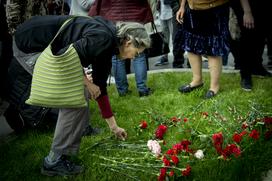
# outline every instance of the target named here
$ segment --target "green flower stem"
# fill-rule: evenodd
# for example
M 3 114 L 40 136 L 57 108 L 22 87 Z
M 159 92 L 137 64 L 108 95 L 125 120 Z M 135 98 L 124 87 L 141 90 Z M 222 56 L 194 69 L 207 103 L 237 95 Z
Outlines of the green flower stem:
M 104 156 L 99 155 L 95 155 L 93 154 L 91 155 L 99 158 L 100 158 L 100 159 L 115 163 L 123 163 L 125 162 L 121 162 L 125 160 L 127 161 L 132 160 L 130 161 L 143 160 L 143 159 L 142 157 L 136 158 L 134 158 L 126 157 L 122 159 L 121 157 L 121 161 L 117 161 L 118 160 L 120 160 L 120 158 L 114 157 L 108 158 Z M 161 160 L 153 160 L 156 162 L 160 162 L 161 164 Z M 148 166 L 154 166 L 151 164 L 145 164 Z M 136 166 L 139 164 L 134 164 L 132 165 Z M 128 163 L 124 163 L 126 164 L 128 164 Z M 139 166 L 141 166 L 140 164 Z
M 155 172 L 151 172 L 150 170 L 147 171 L 146 169 L 149 168 L 145 166 L 141 166 L 141 168 L 137 168 L 133 167 L 136 165 L 121 163 L 120 165 L 110 164 L 106 163 L 108 164 L 100 163 L 101 166 L 103 166 L 116 169 L 121 169 L 125 171 L 130 170 L 135 171 L 139 171 L 145 173 L 147 173 L 153 175 L 157 175 L 157 171 L 155 174 Z M 157 168 L 155 167 L 148 167 L 152 169 L 155 168 Z M 156 167 L 158 168 L 160 168 L 160 167 Z M 144 167 L 145 169 L 143 169 Z M 123 166 L 120 166 L 121 165 Z
M 137 151 L 129 150 L 125 150 L 125 152 L 128 152 L 138 154 L 142 154 L 146 155 L 148 152 L 147 151 L 149 150 Z M 121 149 L 105 149 L 108 151 L 114 151 L 119 150 Z M 122 151 L 124 151 L 123 149 Z M 144 151 L 146 152 L 143 152 Z M 151 154 L 150 153 L 150 155 L 151 155 Z
M 137 181 L 139 181 L 141 180 L 133 176 L 127 174 L 123 172 L 121 172 L 113 168 L 108 168 L 112 171 L 123 175 L 125 175 L 125 176 Z M 104 164 L 104 165 L 101 166 L 108 166 Z

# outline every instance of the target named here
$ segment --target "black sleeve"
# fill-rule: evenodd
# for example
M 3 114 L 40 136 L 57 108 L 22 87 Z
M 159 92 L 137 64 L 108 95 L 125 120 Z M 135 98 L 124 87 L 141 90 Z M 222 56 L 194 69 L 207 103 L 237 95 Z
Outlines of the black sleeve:
M 111 62 L 112 54 L 114 47 L 114 39 L 111 34 L 110 34 L 104 29 L 95 29 L 97 30 L 86 31 L 88 32 L 84 33 L 82 38 L 74 43 L 74 46 L 78 53 L 83 67 L 86 67 L 91 64 L 92 66 L 93 71 L 92 75 L 94 84 L 95 84 L 100 87 L 101 92 L 101 96 L 107 94 L 106 85 L 107 87 L 107 79 L 110 73 L 111 67 Z

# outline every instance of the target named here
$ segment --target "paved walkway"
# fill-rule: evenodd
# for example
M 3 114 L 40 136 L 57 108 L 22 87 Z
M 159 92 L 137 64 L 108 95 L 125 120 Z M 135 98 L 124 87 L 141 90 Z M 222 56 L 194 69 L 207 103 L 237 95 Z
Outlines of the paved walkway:
M 169 64 L 160 66 L 154 66 L 156 62 L 160 57 L 157 57 L 149 58 L 149 63 L 150 73 L 154 72 L 175 71 L 191 71 L 191 69 L 187 67 L 187 62 L 188 60 L 186 55 L 185 53 L 186 60 L 184 64 L 184 67 L 186 68 L 178 69 L 173 69 L 172 66 L 173 58 L 173 54 L 171 53 L 168 54 Z M 223 66 L 223 73 L 235 72 L 239 72 L 239 70 L 234 70 L 234 59 L 231 53 L 228 58 L 228 62 L 227 66 Z M 263 65 L 267 68 L 266 66 L 268 62 L 267 49 L 266 47 L 263 54 Z M 203 61 L 203 71 L 208 68 L 208 64 L 207 61 Z M 270 73 L 272 71 L 271 67 L 270 69 Z

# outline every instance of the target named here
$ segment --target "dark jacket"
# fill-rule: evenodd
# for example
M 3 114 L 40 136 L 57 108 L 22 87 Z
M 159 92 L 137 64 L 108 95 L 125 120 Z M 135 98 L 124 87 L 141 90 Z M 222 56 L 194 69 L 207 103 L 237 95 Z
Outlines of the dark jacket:
M 147 0 L 96 0 L 94 4 L 91 7 L 89 11 L 89 16 L 95 16 L 97 15 L 102 16 L 109 20 L 115 21 L 129 21 L 138 22 L 144 24 L 148 23 L 153 21 L 153 17 L 151 9 L 149 4 Z
M 91 64 L 93 71 L 92 75 L 94 83 L 100 87 L 101 92 L 101 96 L 106 95 L 106 91 L 107 79 L 111 69 L 111 58 L 117 47 L 116 30 L 115 25 L 111 22 L 106 20 L 101 17 L 75 17 L 64 27 L 58 36 L 57 36 L 52 44 L 52 52 L 57 55 L 65 51 L 72 42 L 79 56 L 82 66 L 86 67 Z M 15 33 L 15 42 L 19 49 L 26 53 L 39 52 L 43 51 L 48 45 L 57 33 L 64 21 L 70 17 L 68 16 L 37 16 L 20 25 Z

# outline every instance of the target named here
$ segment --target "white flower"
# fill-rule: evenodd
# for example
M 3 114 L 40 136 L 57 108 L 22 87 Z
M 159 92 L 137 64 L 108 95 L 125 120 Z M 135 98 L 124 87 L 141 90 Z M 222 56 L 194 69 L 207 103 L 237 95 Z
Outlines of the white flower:
M 161 147 L 159 143 L 155 140 L 149 140 L 147 143 L 147 145 L 150 151 L 157 156 L 159 156 L 161 152 Z
M 204 154 L 202 150 L 197 150 L 195 154 L 194 155 L 196 158 L 201 159 L 204 157 Z

